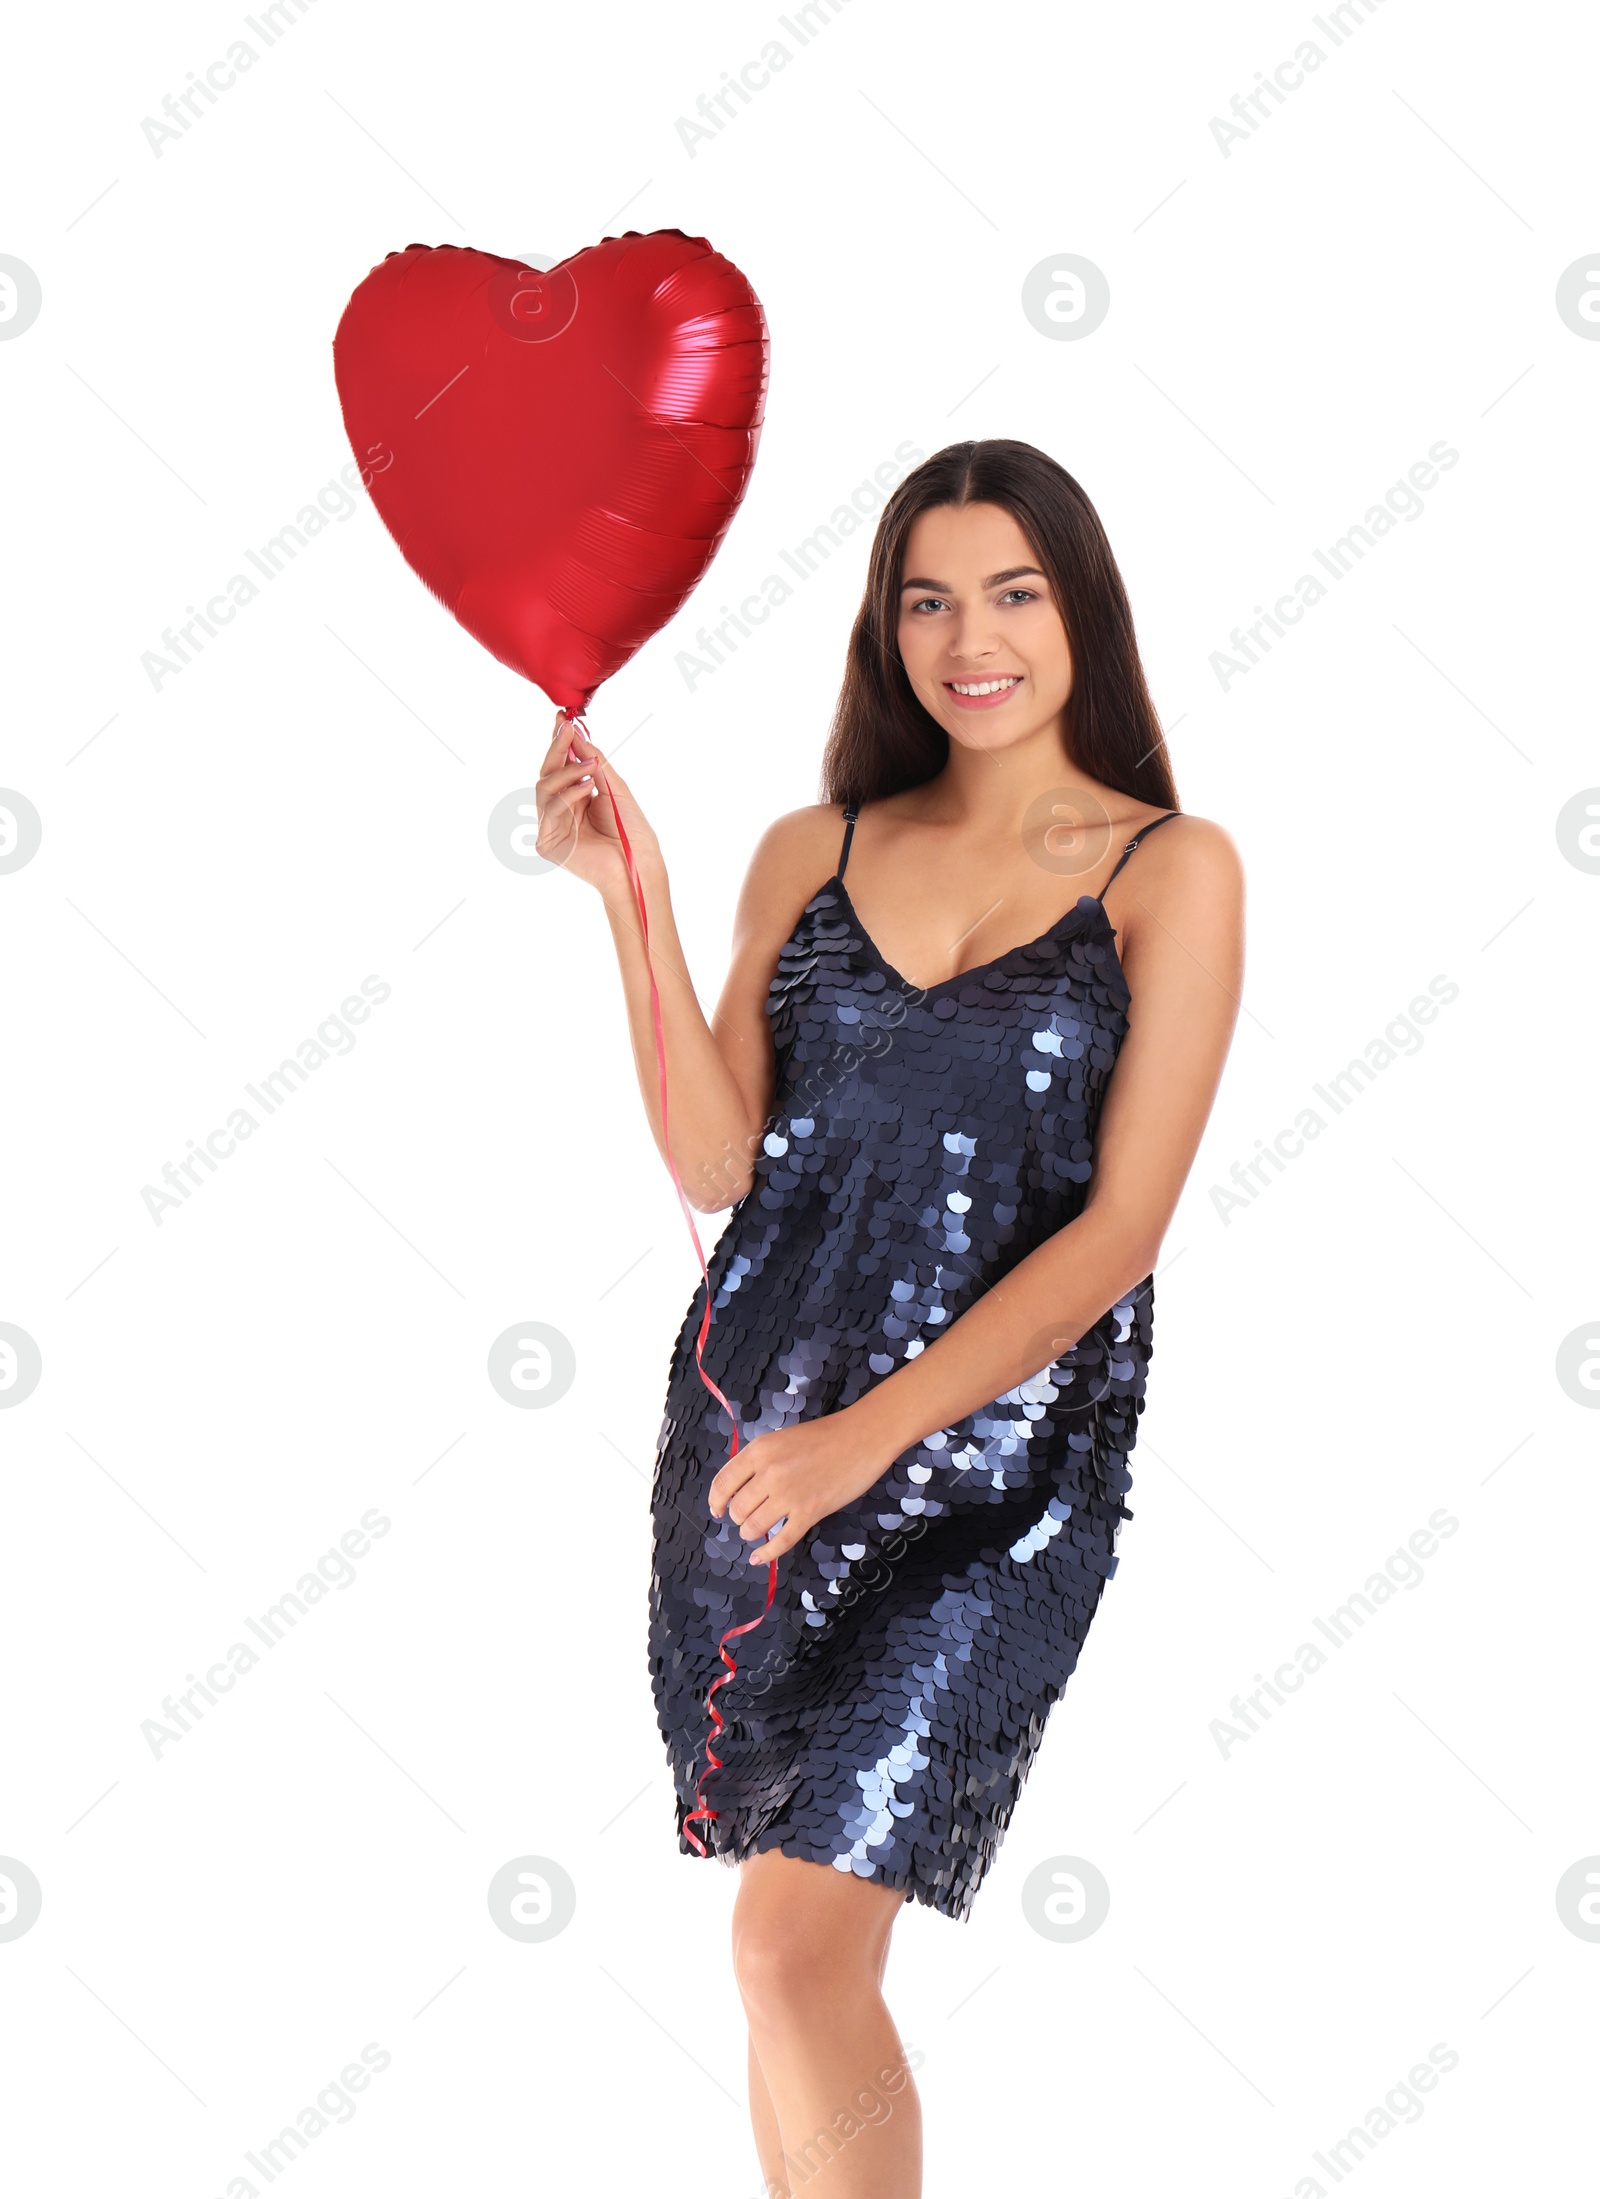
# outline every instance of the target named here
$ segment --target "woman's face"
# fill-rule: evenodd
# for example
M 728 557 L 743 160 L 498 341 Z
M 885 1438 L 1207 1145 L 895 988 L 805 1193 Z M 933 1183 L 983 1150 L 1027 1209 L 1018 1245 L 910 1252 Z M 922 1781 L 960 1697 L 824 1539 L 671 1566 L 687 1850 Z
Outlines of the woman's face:
M 933 507 L 917 517 L 907 537 L 899 610 L 898 643 L 907 674 L 920 701 L 954 741 L 977 749 L 1007 746 L 1060 718 L 1072 689 L 1073 667 L 1064 623 L 1025 535 L 1011 513 L 991 503 Z

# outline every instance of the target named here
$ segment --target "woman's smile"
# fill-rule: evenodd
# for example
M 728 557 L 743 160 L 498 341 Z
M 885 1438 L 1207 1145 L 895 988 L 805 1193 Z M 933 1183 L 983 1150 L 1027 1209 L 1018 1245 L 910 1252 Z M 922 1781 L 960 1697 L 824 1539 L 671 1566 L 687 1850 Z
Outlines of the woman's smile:
M 1007 701 L 1020 685 L 1023 674 L 993 676 L 983 680 L 943 681 L 944 689 L 960 707 L 971 709 L 987 709 L 997 707 Z

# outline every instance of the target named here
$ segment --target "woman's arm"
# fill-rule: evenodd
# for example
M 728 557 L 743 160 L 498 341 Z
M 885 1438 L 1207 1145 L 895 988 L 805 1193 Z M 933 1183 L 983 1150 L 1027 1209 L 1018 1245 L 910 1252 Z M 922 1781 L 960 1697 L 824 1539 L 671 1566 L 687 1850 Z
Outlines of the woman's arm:
M 657 1149 L 667 1158 L 650 999 L 650 968 L 655 968 L 665 1058 L 672 1159 L 692 1207 L 714 1213 L 737 1203 L 753 1181 L 753 1156 L 770 1110 L 776 1063 L 764 1005 L 780 948 L 816 884 L 820 854 L 814 810 L 778 820 L 757 846 L 738 902 L 731 964 L 718 1006 L 707 1021 L 690 978 L 672 907 L 669 878 L 655 834 L 623 780 L 594 744 L 575 732 L 563 711 L 538 781 L 539 854 L 597 888 L 605 907 L 618 959 L 640 1092 Z M 649 957 L 609 798 L 608 786 L 618 805 L 638 870 L 649 923 Z
M 712 1513 L 731 1512 L 747 1541 L 762 1537 L 781 1518 L 788 1524 L 749 1554 L 762 1564 L 796 1545 L 816 1522 L 864 1492 L 903 1450 L 1037 1373 L 1067 1349 L 1152 1268 L 1209 1116 L 1236 1020 L 1242 971 L 1243 883 L 1239 859 L 1227 834 L 1203 819 L 1186 819 L 1154 840 L 1118 904 L 1129 909 L 1122 955 L 1132 997 L 1129 1025 L 1102 1109 L 1091 1189 L 1082 1214 L 1035 1249 L 923 1351 L 840 1412 L 756 1438 L 722 1469 L 710 1487 Z

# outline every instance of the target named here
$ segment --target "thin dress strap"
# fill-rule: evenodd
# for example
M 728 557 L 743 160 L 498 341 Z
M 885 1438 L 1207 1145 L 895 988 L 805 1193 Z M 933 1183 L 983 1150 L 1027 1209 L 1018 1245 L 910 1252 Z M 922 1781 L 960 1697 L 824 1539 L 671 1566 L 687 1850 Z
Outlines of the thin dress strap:
M 856 819 L 857 812 L 854 806 L 847 806 L 844 811 L 846 823 L 836 875 L 842 879 L 847 860 Z
M 1169 812 L 1149 822 L 1137 832 L 1126 845 L 1122 855 L 1106 882 L 1098 899 L 1103 902 L 1104 894 L 1144 838 L 1181 812 Z

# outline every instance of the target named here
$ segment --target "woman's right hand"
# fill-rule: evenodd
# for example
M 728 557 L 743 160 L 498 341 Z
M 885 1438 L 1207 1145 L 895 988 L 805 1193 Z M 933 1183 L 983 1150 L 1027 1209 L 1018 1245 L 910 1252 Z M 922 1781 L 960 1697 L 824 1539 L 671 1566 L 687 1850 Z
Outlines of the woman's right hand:
M 596 746 L 574 727 L 565 710 L 557 711 L 552 741 L 536 784 L 538 823 L 536 853 L 594 887 L 607 899 L 617 894 L 632 902 L 632 890 L 610 797 L 615 796 L 637 865 L 660 861 L 656 836 L 618 773 L 604 759 Z

